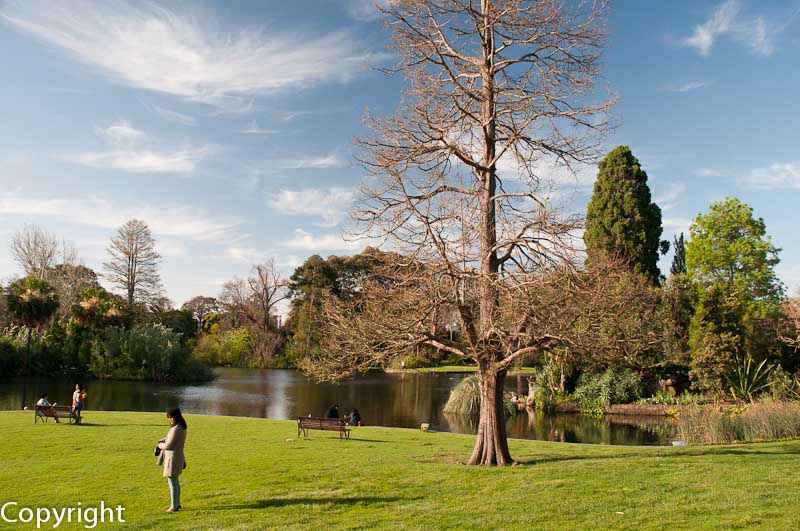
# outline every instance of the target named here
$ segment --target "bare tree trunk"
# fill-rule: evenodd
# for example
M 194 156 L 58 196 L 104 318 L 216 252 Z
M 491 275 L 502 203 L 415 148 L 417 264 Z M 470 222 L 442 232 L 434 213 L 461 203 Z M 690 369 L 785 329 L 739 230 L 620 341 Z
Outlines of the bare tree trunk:
M 481 403 L 478 432 L 475 447 L 467 464 L 497 465 L 502 466 L 512 463 L 506 440 L 503 395 L 506 370 L 495 372 L 490 363 L 497 359 L 490 347 L 494 335 L 493 322 L 498 303 L 497 291 L 495 286 L 498 270 L 496 247 L 497 240 L 495 196 L 497 184 L 495 171 L 496 141 L 496 115 L 492 58 L 494 47 L 494 37 L 489 20 L 492 10 L 490 0 L 482 0 L 482 12 L 485 22 L 482 40 L 484 51 L 481 75 L 483 86 L 482 116 L 483 120 L 483 169 L 479 171 L 480 187 L 480 222 L 479 226 L 480 264 L 480 334 L 487 352 L 479 353 L 483 359 L 479 365 L 481 385 Z
M 467 465 L 502 466 L 514 464 L 508 448 L 505 426 L 505 417 L 503 403 L 503 392 L 506 375 L 506 371 L 502 370 L 496 373 L 483 362 L 480 366 L 481 397 L 480 415 L 476 442 Z
M 27 339 L 26 358 L 24 366 L 24 373 L 26 376 L 29 374 L 30 366 L 31 351 L 32 339 L 32 329 L 29 324 L 27 332 Z

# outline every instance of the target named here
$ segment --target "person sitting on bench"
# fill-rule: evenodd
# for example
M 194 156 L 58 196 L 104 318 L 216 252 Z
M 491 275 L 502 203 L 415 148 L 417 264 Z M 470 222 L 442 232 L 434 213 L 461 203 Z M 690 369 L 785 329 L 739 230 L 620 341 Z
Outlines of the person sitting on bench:
M 358 410 L 354 408 L 349 415 L 349 425 L 354 426 L 360 426 L 362 425 L 362 421 L 361 416 Z
M 325 418 L 333 418 L 337 419 L 341 417 L 338 410 L 339 406 L 338 404 L 335 404 L 328 409 L 325 414 Z
M 54 418 L 56 423 L 60 423 L 59 422 L 58 418 L 53 408 L 51 403 L 49 402 L 47 393 L 44 393 L 37 402 L 36 406 L 42 407 L 45 414 Z

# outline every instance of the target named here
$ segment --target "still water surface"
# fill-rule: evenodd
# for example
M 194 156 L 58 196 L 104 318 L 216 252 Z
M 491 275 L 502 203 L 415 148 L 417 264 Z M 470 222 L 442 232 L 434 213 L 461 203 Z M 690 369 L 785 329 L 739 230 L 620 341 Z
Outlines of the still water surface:
M 355 377 L 337 384 L 317 383 L 292 370 L 263 370 L 226 368 L 217 370 L 219 376 L 215 381 L 198 385 L 170 385 L 145 382 L 107 381 L 85 381 L 88 394 L 86 420 L 92 410 L 143 411 L 163 411 L 178 406 L 186 413 L 258 417 L 274 419 L 293 419 L 299 416 L 320 415 L 332 404 L 339 404 L 343 414 L 357 407 L 366 425 L 414 428 L 427 421 L 433 430 L 475 434 L 476 426 L 467 419 L 445 415 L 442 411 L 451 390 L 466 375 L 437 373 L 387 373 L 375 372 Z M 632 445 L 670 444 L 675 432 L 674 427 L 655 418 L 592 418 L 580 415 L 550 415 L 521 413 L 507 422 L 509 437 L 569 442 Z M 47 392 L 51 402 L 70 404 L 75 382 L 64 377 L 43 379 L 24 379 L 0 380 L 0 410 L 19 409 L 23 403 L 32 404 L 41 393 Z M 521 394 L 528 393 L 525 376 L 509 376 L 507 386 Z

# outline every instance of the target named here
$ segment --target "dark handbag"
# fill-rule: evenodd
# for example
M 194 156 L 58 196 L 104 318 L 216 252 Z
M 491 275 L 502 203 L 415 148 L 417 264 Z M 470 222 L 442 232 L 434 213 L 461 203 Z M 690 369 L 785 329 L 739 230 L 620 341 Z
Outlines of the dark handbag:
M 166 440 L 167 439 L 163 438 L 159 440 L 154 450 L 154 456 L 158 456 L 160 455 L 162 450 L 160 449 L 159 445 L 160 443 L 164 443 Z

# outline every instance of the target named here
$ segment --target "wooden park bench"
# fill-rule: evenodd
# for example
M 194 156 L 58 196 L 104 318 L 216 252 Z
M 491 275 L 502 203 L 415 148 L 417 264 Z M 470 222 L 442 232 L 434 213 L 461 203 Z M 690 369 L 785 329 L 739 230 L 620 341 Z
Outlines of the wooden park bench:
M 338 431 L 340 439 L 349 439 L 350 429 L 342 419 L 334 418 L 304 417 L 298 417 L 298 438 L 302 433 L 304 438 L 308 438 L 308 430 Z
M 76 418 L 75 414 L 71 407 L 72 406 L 60 405 L 54 405 L 44 406 L 36 405 L 34 409 L 35 411 L 35 425 L 40 419 L 43 423 L 47 422 L 48 418 L 68 418 L 71 425 Z

